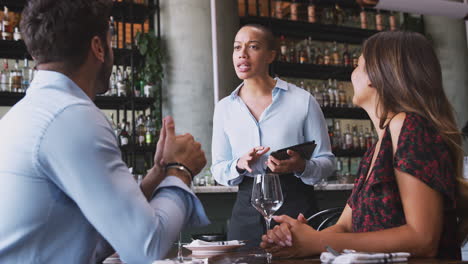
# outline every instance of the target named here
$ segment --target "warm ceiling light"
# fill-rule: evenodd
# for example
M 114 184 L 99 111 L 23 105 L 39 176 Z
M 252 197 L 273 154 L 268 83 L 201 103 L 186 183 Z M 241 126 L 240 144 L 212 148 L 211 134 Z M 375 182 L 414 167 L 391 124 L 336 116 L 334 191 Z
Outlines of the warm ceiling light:
M 465 3 L 455 2 L 444 0 L 375 0 L 355 0 L 360 5 L 366 7 L 371 7 L 377 9 L 387 10 L 392 11 L 397 11 L 411 13 L 417 13 L 425 15 L 432 15 L 443 16 L 460 19 L 468 19 L 468 4 Z

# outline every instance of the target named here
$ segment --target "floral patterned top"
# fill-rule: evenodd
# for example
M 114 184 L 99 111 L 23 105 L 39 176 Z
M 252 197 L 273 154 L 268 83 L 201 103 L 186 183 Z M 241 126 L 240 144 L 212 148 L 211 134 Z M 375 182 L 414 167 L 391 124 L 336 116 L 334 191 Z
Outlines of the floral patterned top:
M 444 224 L 437 257 L 447 259 L 461 259 L 460 247 L 457 242 L 455 207 L 455 183 L 454 162 L 450 157 L 448 147 L 433 126 L 427 120 L 420 116 L 412 113 L 407 113 L 400 133 L 396 152 L 393 158 L 392 140 L 389 128 L 385 130 L 380 149 L 371 172 L 366 183 L 366 179 L 375 149 L 375 145 L 367 151 L 361 162 L 354 188 L 348 202 L 352 210 L 352 224 L 354 232 L 365 232 L 376 231 L 400 226 L 406 224 L 404 212 L 395 175 L 394 168 L 410 174 L 422 181 L 430 187 L 442 193 L 444 197 Z

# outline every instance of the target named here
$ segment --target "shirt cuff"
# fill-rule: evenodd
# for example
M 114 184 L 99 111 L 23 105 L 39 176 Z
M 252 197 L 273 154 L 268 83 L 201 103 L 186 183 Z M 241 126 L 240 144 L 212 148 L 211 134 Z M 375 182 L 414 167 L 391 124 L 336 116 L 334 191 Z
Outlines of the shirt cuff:
M 193 192 L 182 180 L 175 176 L 167 176 L 158 186 L 153 193 L 153 198 L 161 188 L 175 187 L 180 188 L 188 194 L 190 198 L 192 205 L 194 209 L 192 215 L 188 216 L 189 227 L 199 227 L 204 226 L 210 224 L 210 222 L 206 214 L 203 206 L 201 202 L 198 198 Z
M 230 175 L 231 177 L 232 178 L 227 181 L 228 185 L 233 186 L 239 184 L 242 180 L 244 176 L 249 172 L 246 169 L 243 173 L 239 173 L 236 167 L 237 167 L 237 165 L 238 159 L 235 159 L 231 164 L 230 171 Z
M 306 160 L 305 163 L 305 167 L 303 172 L 301 173 L 294 172 L 294 176 L 298 177 L 296 178 L 301 178 L 305 176 L 305 175 L 309 175 L 312 168 L 311 162 L 310 160 Z

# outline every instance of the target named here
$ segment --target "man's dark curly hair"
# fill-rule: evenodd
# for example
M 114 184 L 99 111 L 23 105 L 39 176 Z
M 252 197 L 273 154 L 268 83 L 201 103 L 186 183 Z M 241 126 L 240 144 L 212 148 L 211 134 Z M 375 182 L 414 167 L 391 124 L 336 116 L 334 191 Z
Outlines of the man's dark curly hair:
M 112 7 L 112 0 L 29 0 L 26 5 L 23 11 L 20 26 L 24 41 L 29 53 L 35 60 L 37 64 L 53 62 L 61 62 L 70 70 L 74 70 L 83 64 L 90 48 L 91 39 L 95 36 L 100 37 L 107 49 L 106 41 L 109 28 L 109 18 Z

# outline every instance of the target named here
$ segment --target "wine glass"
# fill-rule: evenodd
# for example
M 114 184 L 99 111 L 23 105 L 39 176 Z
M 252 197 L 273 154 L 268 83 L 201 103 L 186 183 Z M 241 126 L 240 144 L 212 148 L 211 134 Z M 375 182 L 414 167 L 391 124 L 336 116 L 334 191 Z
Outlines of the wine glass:
M 282 193 L 281 186 L 278 174 L 273 173 L 255 174 L 254 181 L 252 190 L 251 203 L 254 208 L 262 214 L 265 219 L 266 225 L 266 233 L 270 229 L 270 225 L 273 214 L 282 206 L 283 202 L 283 197 Z M 267 252 L 266 257 L 269 264 L 272 258 L 272 254 Z

